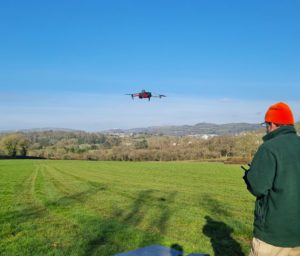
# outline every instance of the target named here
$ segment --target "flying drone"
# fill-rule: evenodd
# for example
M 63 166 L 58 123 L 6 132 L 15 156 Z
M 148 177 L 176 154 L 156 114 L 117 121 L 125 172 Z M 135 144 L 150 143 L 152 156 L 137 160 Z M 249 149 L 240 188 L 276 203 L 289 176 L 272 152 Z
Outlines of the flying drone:
M 149 102 L 151 98 L 151 97 L 162 98 L 162 97 L 166 97 L 166 95 L 158 94 L 159 95 L 154 95 L 150 92 L 144 91 L 146 90 L 142 90 L 142 91 L 138 93 L 127 94 L 125 95 L 130 95 L 134 101 L 135 96 L 136 97 L 138 97 L 140 99 L 148 99 Z

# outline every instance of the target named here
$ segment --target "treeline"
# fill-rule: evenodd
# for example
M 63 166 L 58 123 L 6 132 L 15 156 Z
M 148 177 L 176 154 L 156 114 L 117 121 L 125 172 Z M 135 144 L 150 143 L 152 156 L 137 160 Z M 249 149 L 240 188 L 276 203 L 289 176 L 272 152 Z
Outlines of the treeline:
M 50 159 L 75 159 L 98 160 L 137 161 L 160 161 L 183 160 L 222 160 L 235 162 L 237 160 L 248 161 L 252 158 L 258 147 L 262 142 L 262 136 L 265 134 L 263 129 L 256 132 L 249 132 L 236 135 L 226 135 L 213 137 L 206 139 L 196 137 L 154 136 L 143 134 L 134 135 L 125 137 L 114 135 L 108 135 L 100 133 L 74 132 L 50 131 L 40 132 L 20 133 L 4 134 L 0 135 L 0 155 L 7 155 L 12 157 L 21 156 L 27 156 L 40 157 Z

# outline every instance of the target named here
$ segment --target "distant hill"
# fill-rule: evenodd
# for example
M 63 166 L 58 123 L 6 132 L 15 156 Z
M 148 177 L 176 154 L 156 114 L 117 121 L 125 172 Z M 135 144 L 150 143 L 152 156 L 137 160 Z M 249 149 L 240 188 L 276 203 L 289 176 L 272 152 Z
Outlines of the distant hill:
M 157 135 L 180 136 L 185 136 L 192 135 L 190 136 L 205 135 L 211 135 L 238 134 L 244 132 L 254 131 L 261 128 L 259 124 L 241 123 L 216 124 L 210 123 L 199 123 L 194 125 L 164 126 L 155 126 L 143 128 L 121 129 L 113 129 L 104 131 L 100 131 L 100 133 L 109 134 L 122 134 L 126 135 L 131 134 L 142 134 Z M 29 133 L 40 132 L 46 132 L 50 131 L 55 132 L 72 132 L 70 133 L 85 132 L 79 130 L 64 128 L 35 128 L 33 129 L 26 129 L 14 130 L 0 131 L 0 134 L 3 134 L 17 132 Z
M 171 126 L 156 126 L 144 128 L 123 129 L 116 129 L 105 131 L 105 133 L 120 134 L 142 133 L 156 135 L 160 134 L 163 135 L 176 136 L 199 135 L 205 135 L 203 134 L 212 135 L 237 134 L 244 132 L 254 131 L 261 128 L 259 124 L 241 123 L 216 124 L 211 123 L 200 123 L 193 125 Z
M 11 133 L 20 132 L 25 133 L 42 132 L 52 131 L 55 132 L 82 132 L 79 130 L 64 128 L 33 128 L 31 129 L 22 129 L 10 130 L 6 130 L 0 131 L 0 133 L 4 134 L 7 133 Z

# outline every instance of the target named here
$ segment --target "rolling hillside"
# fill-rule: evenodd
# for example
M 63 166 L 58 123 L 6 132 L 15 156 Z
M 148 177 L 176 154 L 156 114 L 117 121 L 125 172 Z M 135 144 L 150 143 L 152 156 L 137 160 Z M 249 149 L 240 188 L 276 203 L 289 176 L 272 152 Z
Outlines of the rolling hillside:
M 117 129 L 105 131 L 107 133 L 122 133 L 126 134 L 135 133 L 143 133 L 156 135 L 161 134 L 161 135 L 176 136 L 180 136 L 208 134 L 220 135 L 229 134 L 237 134 L 243 132 L 254 131 L 260 128 L 260 124 L 238 123 L 219 124 L 207 123 L 200 123 L 193 125 L 171 126 L 155 126 L 144 128 L 138 128 L 122 130 L 123 129 Z

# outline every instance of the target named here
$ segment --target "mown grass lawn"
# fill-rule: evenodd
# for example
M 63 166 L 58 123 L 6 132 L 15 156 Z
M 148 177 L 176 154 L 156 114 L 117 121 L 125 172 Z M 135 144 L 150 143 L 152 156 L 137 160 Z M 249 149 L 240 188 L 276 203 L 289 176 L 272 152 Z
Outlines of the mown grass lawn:
M 203 252 L 218 256 L 247 255 L 252 233 L 254 199 L 248 192 L 242 179 L 243 174 L 238 165 L 226 165 L 218 163 L 176 162 L 101 162 L 79 161 L 16 160 L 1 160 L 0 168 L 0 255 L 110 255 L 153 244 L 182 248 L 185 254 L 196 252 Z

